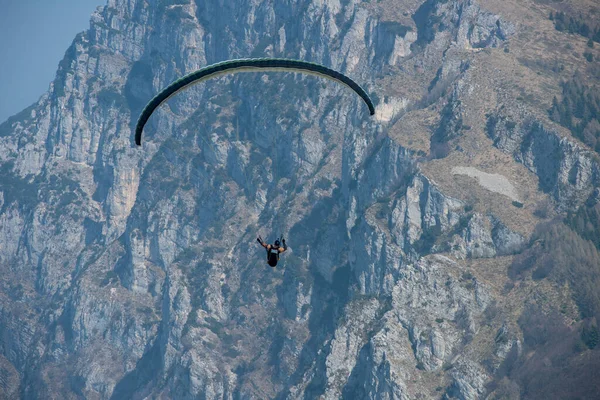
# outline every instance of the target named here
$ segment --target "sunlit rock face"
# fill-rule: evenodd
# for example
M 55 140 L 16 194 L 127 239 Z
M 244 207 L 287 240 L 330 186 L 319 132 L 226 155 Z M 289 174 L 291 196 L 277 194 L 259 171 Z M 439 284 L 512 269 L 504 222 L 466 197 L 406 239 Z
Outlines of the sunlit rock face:
M 462 152 L 474 164 L 479 153 L 452 142 L 472 134 L 480 153 L 493 148 L 514 156 L 514 165 L 524 164 L 563 209 L 588 197 L 599 178 L 598 164 L 576 144 L 548 133 L 542 124 L 504 125 L 500 117 L 466 129 L 468 119 L 480 120 L 488 109 L 467 100 L 483 83 L 474 79 L 481 57 L 496 51 L 518 32 L 519 23 L 472 0 L 375 2 L 318 0 L 161 1 L 111 0 L 92 14 L 89 29 L 74 38 L 48 91 L 37 103 L 0 126 L 0 398 L 177 398 L 181 399 L 320 398 L 403 399 L 444 397 L 466 399 L 483 398 L 504 358 L 522 342 L 513 315 L 502 308 L 498 287 L 512 256 L 526 244 L 528 232 L 485 205 L 472 209 L 474 191 L 456 189 L 425 167 L 438 160 L 449 162 L 438 168 L 452 176 L 453 156 Z M 353 77 L 373 96 L 378 108 L 374 119 L 350 90 L 312 77 L 279 73 L 230 75 L 183 91 L 157 110 L 145 128 L 142 147 L 135 147 L 132 134 L 137 117 L 149 99 L 173 80 L 213 62 L 246 57 L 288 57 L 321 63 Z M 289 246 L 276 269 L 269 268 L 256 236 L 272 241 L 283 232 Z M 445 146 L 442 158 L 428 153 L 430 140 Z
M 554 197 L 562 209 L 566 210 L 582 203 L 589 198 L 600 183 L 600 165 L 596 156 L 591 152 L 580 145 L 566 138 L 561 138 L 558 133 L 547 128 L 541 122 L 537 121 L 530 116 L 521 123 L 516 123 L 502 113 L 496 113 L 489 116 L 487 123 L 488 134 L 494 141 L 495 146 L 503 151 L 513 155 L 520 162 L 539 177 L 540 188 Z

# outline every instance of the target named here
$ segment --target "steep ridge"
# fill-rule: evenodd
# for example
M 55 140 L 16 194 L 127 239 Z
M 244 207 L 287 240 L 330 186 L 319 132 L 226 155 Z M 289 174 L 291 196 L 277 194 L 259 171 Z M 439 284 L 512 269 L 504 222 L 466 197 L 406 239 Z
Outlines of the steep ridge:
M 549 349 L 534 340 L 539 315 L 548 315 L 576 341 L 581 330 L 587 347 L 579 348 L 590 363 L 597 351 L 588 339 L 596 324 L 592 314 L 581 318 L 575 287 L 549 273 L 540 279 L 523 261 L 549 237 L 538 226 L 594 201 L 600 173 L 596 153 L 547 116 L 554 95 L 582 61 L 571 53 L 555 54 L 555 42 L 567 42 L 579 52 L 587 40 L 557 31 L 547 17 L 550 7 L 536 2 L 449 0 L 360 2 L 356 1 L 173 1 L 110 0 L 92 15 L 90 29 L 78 35 L 67 51 L 48 93 L 31 107 L 0 125 L 0 268 L 0 396 L 28 398 L 270 398 L 498 398 L 509 393 L 533 397 L 525 351 L 541 361 Z M 353 76 L 376 100 L 377 116 L 370 120 L 361 103 L 342 88 L 311 78 L 273 74 L 221 78 L 178 94 L 147 123 L 142 151 L 132 144 L 136 119 L 148 99 L 173 80 L 203 66 L 226 59 L 263 56 L 286 57 L 318 62 Z M 273 237 L 285 232 L 291 248 L 282 258 L 282 268 L 268 269 L 254 241 L 257 234 Z M 512 198 L 454 170 L 463 168 L 503 177 L 515 189 Z M 527 61 L 536 53 L 549 54 L 565 66 L 558 72 L 538 74 L 540 65 Z

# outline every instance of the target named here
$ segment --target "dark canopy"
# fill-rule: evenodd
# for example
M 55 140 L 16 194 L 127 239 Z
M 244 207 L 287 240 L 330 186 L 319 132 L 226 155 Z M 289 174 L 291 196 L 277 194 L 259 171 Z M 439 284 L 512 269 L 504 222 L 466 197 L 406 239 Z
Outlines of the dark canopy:
M 349 87 L 361 97 L 368 107 L 371 115 L 375 113 L 374 105 L 365 91 L 355 82 L 350 78 L 336 71 L 319 64 L 296 60 L 273 58 L 262 58 L 260 59 L 242 59 L 226 61 L 208 66 L 187 75 L 175 81 L 159 93 L 146 105 L 139 118 L 136 126 L 135 139 L 137 145 L 141 145 L 141 139 L 144 126 L 154 111 L 166 100 L 185 88 L 214 77 L 231 73 L 244 72 L 269 72 L 274 71 L 297 72 L 320 76 L 343 84 Z

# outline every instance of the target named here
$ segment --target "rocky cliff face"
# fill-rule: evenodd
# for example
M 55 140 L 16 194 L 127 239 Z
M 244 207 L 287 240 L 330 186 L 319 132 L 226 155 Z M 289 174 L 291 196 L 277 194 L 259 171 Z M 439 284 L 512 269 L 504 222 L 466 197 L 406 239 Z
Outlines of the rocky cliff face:
M 486 71 L 509 56 L 502 49 L 513 37 L 518 47 L 520 20 L 484 2 L 439 0 L 390 2 L 326 1 L 159 1 L 111 0 L 92 15 L 90 29 L 77 36 L 60 64 L 50 91 L 31 107 L 0 125 L 0 394 L 8 398 L 318 398 L 481 398 L 494 394 L 489 385 L 508 354 L 521 351 L 522 336 L 512 310 L 522 307 L 524 289 L 505 297 L 501 291 L 512 256 L 525 245 L 533 227 L 530 203 L 516 217 L 506 215 L 503 191 L 482 191 L 461 180 L 447 182 L 452 164 L 491 169 L 505 161 L 496 148 L 515 157 L 501 173 L 514 178 L 521 162 L 561 211 L 585 200 L 598 185 L 600 171 L 592 152 L 546 129 L 544 121 L 523 118 L 511 124 L 506 110 L 511 99 Z M 323 63 L 356 78 L 377 99 L 377 114 L 371 121 L 361 103 L 344 89 L 316 79 L 284 74 L 225 77 L 180 93 L 157 112 L 146 126 L 143 149 L 133 147 L 132 128 L 146 101 L 174 79 L 203 66 L 227 59 L 260 56 L 290 57 Z M 257 234 L 272 238 L 284 231 L 290 247 L 278 269 L 267 268 L 254 241 Z M 520 188 L 520 195 L 543 196 Z
M 503 151 L 510 154 L 539 177 L 540 189 L 552 195 L 562 209 L 568 210 L 580 205 L 588 199 L 600 184 L 600 166 L 597 154 L 576 143 L 571 139 L 562 137 L 556 132 L 545 127 L 543 123 L 530 117 L 519 123 L 514 122 L 501 113 L 490 115 L 488 122 L 488 134 L 494 141 L 494 145 Z

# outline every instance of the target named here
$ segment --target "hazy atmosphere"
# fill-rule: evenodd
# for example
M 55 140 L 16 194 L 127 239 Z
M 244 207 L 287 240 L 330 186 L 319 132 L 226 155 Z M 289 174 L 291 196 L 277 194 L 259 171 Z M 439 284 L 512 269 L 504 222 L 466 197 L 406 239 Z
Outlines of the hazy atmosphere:
M 0 121 L 0 399 L 228 399 L 303 399 L 464 400 L 595 399 L 600 391 L 600 8 L 596 0 L 108 0 L 102 5 L 77 2 L 66 12 L 65 3 L 23 2 L 1 5 L 0 96 Z
M 55 75 L 58 64 L 77 33 L 89 28 L 90 15 L 96 7 L 106 3 L 102 0 L 0 0 L 0 123 L 35 102 L 48 88 Z

